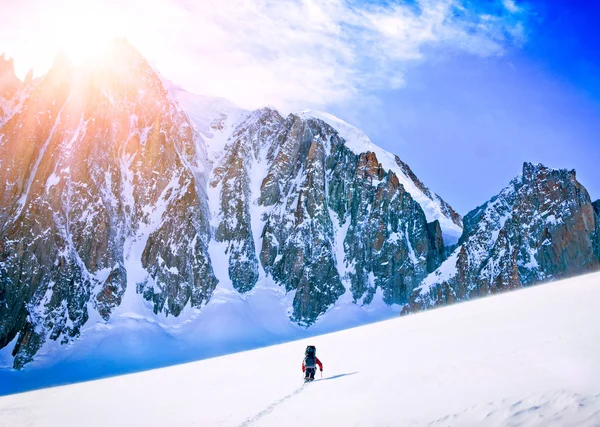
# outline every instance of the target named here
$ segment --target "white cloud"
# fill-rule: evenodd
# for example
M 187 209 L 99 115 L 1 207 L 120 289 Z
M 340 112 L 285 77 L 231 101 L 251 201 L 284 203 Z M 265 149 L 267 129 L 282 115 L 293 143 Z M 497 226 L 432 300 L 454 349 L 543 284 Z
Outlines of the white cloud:
M 503 3 L 505 7 L 508 11 L 512 13 L 516 13 L 520 11 L 520 9 L 516 4 L 514 0 L 503 0 Z
M 512 0 L 501 0 L 507 13 L 497 12 L 504 9 L 475 10 L 466 6 L 462 0 L 420 0 L 415 4 L 391 1 L 381 5 L 349 0 L 105 0 L 61 0 L 50 5 L 42 0 L 4 0 L 0 7 L 0 40 L 9 41 L 5 50 L 27 65 L 43 62 L 61 46 L 80 39 L 93 14 L 101 25 L 94 29 L 95 34 L 104 31 L 106 36 L 125 35 L 167 77 L 194 92 L 227 97 L 245 107 L 275 105 L 286 110 L 343 103 L 363 95 L 373 89 L 397 88 L 404 84 L 403 70 L 413 62 L 427 60 L 427 52 L 460 51 L 482 56 L 501 54 L 508 45 L 524 41 L 523 23 L 514 16 L 517 7 Z M 53 34 L 62 34 L 62 38 L 48 36 Z

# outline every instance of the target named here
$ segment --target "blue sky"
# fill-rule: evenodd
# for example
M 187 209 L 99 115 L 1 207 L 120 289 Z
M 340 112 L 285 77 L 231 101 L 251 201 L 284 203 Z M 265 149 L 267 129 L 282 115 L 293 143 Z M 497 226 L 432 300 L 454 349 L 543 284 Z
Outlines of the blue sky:
M 425 60 L 410 67 L 405 74 L 406 83 L 401 89 L 379 91 L 376 95 L 381 103 L 376 107 L 354 109 L 347 106 L 333 106 L 334 113 L 355 122 L 383 147 L 400 155 L 423 181 L 463 214 L 495 195 L 515 176 L 520 173 L 523 161 L 540 162 L 552 167 L 577 169 L 579 181 L 585 185 L 594 200 L 600 197 L 600 43 L 600 4 L 590 1 L 531 1 L 519 4 L 528 8 L 527 39 L 521 46 L 508 46 L 502 54 L 484 57 L 462 53 L 446 54 L 442 51 L 438 60 Z
M 247 109 L 271 105 L 286 113 L 308 109 L 326 110 L 363 129 L 374 142 L 399 155 L 431 189 L 438 193 L 463 214 L 492 197 L 520 172 L 523 161 L 542 162 L 549 166 L 577 169 L 579 178 L 594 198 L 600 198 L 600 123 L 600 29 L 600 7 L 590 0 L 406 0 L 77 0 L 0 0 L 0 50 L 15 58 L 17 73 L 23 77 L 32 66 L 36 75 L 45 73 L 59 50 L 64 52 L 77 64 L 88 60 L 115 36 L 126 37 L 165 77 L 195 93 L 225 97 Z

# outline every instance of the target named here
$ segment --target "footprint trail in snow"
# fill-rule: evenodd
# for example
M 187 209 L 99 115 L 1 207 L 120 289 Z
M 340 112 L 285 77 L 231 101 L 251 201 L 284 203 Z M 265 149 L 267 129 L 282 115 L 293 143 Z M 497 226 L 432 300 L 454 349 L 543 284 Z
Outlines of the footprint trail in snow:
M 291 393 L 276 401 L 270 405 L 265 409 L 252 417 L 243 422 L 239 427 L 246 427 L 250 426 L 255 423 L 262 418 L 272 413 L 275 408 L 282 404 L 286 401 L 302 392 L 308 384 L 303 384 L 303 385 Z

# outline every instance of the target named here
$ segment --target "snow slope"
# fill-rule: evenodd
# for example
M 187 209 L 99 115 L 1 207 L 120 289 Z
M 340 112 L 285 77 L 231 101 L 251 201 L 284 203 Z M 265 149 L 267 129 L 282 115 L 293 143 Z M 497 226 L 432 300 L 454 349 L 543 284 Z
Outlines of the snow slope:
M 242 295 L 232 289 L 230 284 L 219 284 L 211 300 L 200 310 L 191 308 L 178 318 L 158 316 L 141 300 L 126 301 L 123 306 L 118 308 L 109 321 L 94 319 L 83 326 L 80 338 L 64 346 L 51 340 L 42 348 L 34 361 L 21 371 L 12 370 L 12 344 L 0 350 L 0 396 L 13 393 L 130 373 L 188 362 L 261 347 L 340 330 L 397 316 L 400 308 L 396 306 L 388 306 L 384 303 L 380 291 L 371 305 L 363 307 L 353 303 L 349 298 L 341 300 L 309 329 L 303 328 L 289 321 L 287 310 L 293 295 L 288 295 L 268 279 L 262 279 L 250 293 Z
M 205 141 L 209 159 L 212 163 L 223 155 L 225 144 L 235 128 L 250 112 L 241 108 L 224 98 L 205 96 L 189 92 L 161 76 L 162 83 L 172 101 L 177 104 L 186 115 Z
M 0 426 L 103 426 L 107 425 L 176 426 L 321 426 L 600 426 L 600 309 L 600 273 L 586 276 L 448 307 L 314 338 L 147 372 L 20 394 L 0 398 Z M 324 363 L 325 377 L 309 385 L 301 385 L 300 361 L 304 347 L 309 343 L 317 345 L 317 354 Z

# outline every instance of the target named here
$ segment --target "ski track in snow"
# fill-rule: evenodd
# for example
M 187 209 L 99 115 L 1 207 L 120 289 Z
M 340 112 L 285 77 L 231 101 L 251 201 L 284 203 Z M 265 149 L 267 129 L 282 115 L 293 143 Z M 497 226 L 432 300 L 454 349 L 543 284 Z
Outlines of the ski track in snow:
M 268 406 L 265 410 L 261 411 L 252 417 L 248 418 L 246 421 L 239 425 L 239 427 L 247 427 L 253 425 L 266 416 L 272 413 L 277 408 L 284 403 L 295 396 L 299 394 L 306 389 L 309 385 L 309 383 L 304 383 L 303 385 L 289 394 L 280 399 Z M 322 378 L 315 379 L 313 382 L 315 383 L 339 378 L 356 374 L 358 372 L 354 372 L 346 374 L 341 374 L 330 377 Z
M 288 400 L 299 394 L 304 390 L 305 390 L 308 384 L 304 384 L 294 391 L 268 406 L 266 409 L 249 418 L 238 427 L 246 427 L 250 426 L 254 424 L 264 417 L 270 414 L 279 406 Z

